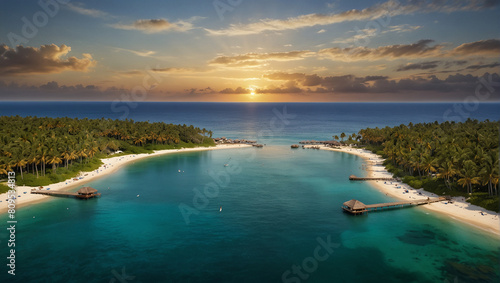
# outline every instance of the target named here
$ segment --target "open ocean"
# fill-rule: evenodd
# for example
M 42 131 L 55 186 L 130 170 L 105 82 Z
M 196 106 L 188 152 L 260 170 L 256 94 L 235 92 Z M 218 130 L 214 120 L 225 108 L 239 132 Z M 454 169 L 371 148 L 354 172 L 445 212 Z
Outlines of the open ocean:
M 361 157 L 342 153 L 298 149 L 291 150 L 290 145 L 306 139 L 326 140 L 335 135 L 357 133 L 361 128 L 393 126 L 402 124 L 451 120 L 463 121 L 469 117 L 480 120 L 500 120 L 500 104 L 396 103 L 161 103 L 114 104 L 103 102 L 0 102 L 0 115 L 128 119 L 194 125 L 214 132 L 213 137 L 243 138 L 257 140 L 267 146 L 261 149 L 254 148 L 175 154 L 144 159 L 122 168 L 114 174 L 86 184 L 102 192 L 102 198 L 87 201 L 59 198 L 18 210 L 16 232 L 16 276 L 7 275 L 7 229 L 0 229 L 0 256 L 3 260 L 0 282 L 317 282 L 500 282 L 500 241 L 491 235 L 469 226 L 419 207 L 386 211 L 355 217 L 342 213 L 340 208 L 343 202 L 355 198 L 367 203 L 384 202 L 393 200 L 365 183 L 348 181 L 349 174 L 363 175 Z M 6 214 L 0 216 L 1 227 L 5 227 L 7 218 Z M 199 197 L 206 191 L 207 198 Z

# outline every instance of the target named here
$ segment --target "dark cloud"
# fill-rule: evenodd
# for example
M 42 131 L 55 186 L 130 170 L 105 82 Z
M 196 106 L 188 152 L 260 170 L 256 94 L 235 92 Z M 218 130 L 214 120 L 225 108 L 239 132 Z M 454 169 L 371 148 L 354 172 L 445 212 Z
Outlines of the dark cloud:
M 496 63 L 487 64 L 483 64 L 471 65 L 467 67 L 466 68 L 466 69 L 477 70 L 485 68 L 494 68 L 500 66 L 500 63 L 496 62 Z
M 448 68 L 454 66 L 461 66 L 469 62 L 465 60 L 457 60 L 455 61 L 448 61 L 444 62 L 444 68 Z
M 352 75 L 334 76 L 320 77 L 316 75 L 317 84 L 304 84 L 304 78 L 308 75 L 302 74 L 295 74 L 277 73 L 275 74 L 270 74 L 264 77 L 282 80 L 291 79 L 285 83 L 285 87 L 278 88 L 282 90 L 293 90 L 293 93 L 303 92 L 326 93 L 398 93 L 422 91 L 427 91 L 439 93 L 457 92 L 458 93 L 473 93 L 478 83 L 480 77 L 469 74 L 462 74 L 458 73 L 451 75 L 444 79 L 440 79 L 434 75 L 422 76 L 417 76 L 398 80 L 390 79 L 385 76 L 371 76 L 359 77 Z M 491 75 L 487 73 L 482 76 L 489 79 L 487 81 L 500 81 L 500 77 L 496 73 Z M 316 87 L 312 90 L 310 87 Z
M 453 49 L 450 55 L 480 55 L 485 56 L 489 55 L 494 56 L 498 56 L 500 53 L 500 39 L 489 39 L 487 40 L 483 40 L 469 43 L 465 43 Z
M 43 45 L 39 48 L 18 46 L 14 49 L 10 48 L 5 44 L 0 46 L 0 75 L 10 76 L 9 75 L 39 74 L 58 73 L 69 70 L 74 71 L 80 71 L 84 72 L 97 63 L 90 54 L 83 54 L 83 58 L 70 57 L 65 59 L 63 57 L 71 51 L 71 47 L 64 45 L 58 46 L 54 44 L 48 45 Z
M 426 61 L 428 62 L 413 63 L 409 63 L 405 65 L 400 66 L 397 70 L 399 73 L 399 71 L 418 70 L 424 70 L 436 68 L 441 62 L 439 61 Z
M 212 94 L 216 93 L 216 91 L 210 87 L 205 87 L 207 88 L 202 88 L 198 89 L 198 88 L 185 89 L 184 92 L 189 94 L 191 95 L 208 94 Z
M 241 88 L 243 87 L 239 87 L 235 89 L 229 88 L 224 89 L 219 92 L 219 93 L 224 94 L 246 94 L 251 92 L 247 89 Z
M 359 60 L 373 60 L 386 59 L 409 58 L 417 58 L 433 56 L 438 56 L 443 46 L 438 44 L 431 45 L 435 40 L 424 39 L 412 44 L 401 44 L 385 46 L 381 46 L 376 48 L 360 47 L 337 48 L 337 47 L 319 50 L 319 54 L 326 58 L 334 60 L 342 60 L 346 61 Z

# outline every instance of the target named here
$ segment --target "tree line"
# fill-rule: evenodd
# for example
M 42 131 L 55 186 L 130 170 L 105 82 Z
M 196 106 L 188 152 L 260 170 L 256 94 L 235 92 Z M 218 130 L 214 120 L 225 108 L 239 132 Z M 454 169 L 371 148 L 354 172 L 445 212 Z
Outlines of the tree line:
M 469 195 L 473 192 L 486 192 L 491 196 L 498 195 L 499 171 L 499 122 L 486 120 L 482 122 L 475 120 L 469 119 L 464 122 L 425 123 L 402 125 L 394 127 L 376 128 L 369 128 L 359 131 L 360 142 L 378 147 L 379 151 L 391 164 L 405 175 L 429 178 L 437 178 L 443 181 L 447 189 L 464 189 Z
M 25 174 L 32 174 L 37 177 L 46 175 L 48 171 L 55 174 L 58 168 L 70 168 L 73 163 L 86 163 L 97 155 L 107 155 L 118 150 L 137 152 L 137 147 L 143 150 L 162 149 L 194 145 L 213 145 L 212 131 L 198 128 L 193 126 L 168 124 L 163 122 L 136 122 L 132 120 L 93 119 L 63 118 L 49 118 L 10 116 L 0 116 L 1 127 L 0 132 L 0 176 L 6 175 L 8 171 L 15 171 L 22 180 Z

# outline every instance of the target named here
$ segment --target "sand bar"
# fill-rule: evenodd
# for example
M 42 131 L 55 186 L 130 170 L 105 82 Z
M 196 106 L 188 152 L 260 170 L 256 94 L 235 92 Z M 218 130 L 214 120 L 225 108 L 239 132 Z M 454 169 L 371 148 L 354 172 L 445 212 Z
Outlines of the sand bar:
M 176 149 L 164 150 L 160 150 L 150 154 L 132 154 L 102 159 L 103 165 L 96 170 L 91 172 L 84 172 L 82 178 L 77 181 L 70 179 L 57 183 L 49 185 L 43 187 L 43 190 L 49 189 L 52 191 L 68 191 L 80 186 L 84 186 L 89 182 L 105 176 L 114 172 L 126 164 L 145 158 L 162 155 L 176 153 L 202 151 L 206 151 L 224 149 L 245 148 L 252 147 L 252 145 L 242 144 L 225 144 L 212 147 L 203 147 Z M 20 186 L 16 186 L 17 193 L 16 202 L 16 210 L 29 204 L 33 204 L 53 199 L 55 197 L 35 194 L 30 194 L 31 190 L 38 187 Z M 6 201 L 8 197 L 8 193 L 0 194 L 0 213 L 4 213 L 8 211 L 8 202 Z

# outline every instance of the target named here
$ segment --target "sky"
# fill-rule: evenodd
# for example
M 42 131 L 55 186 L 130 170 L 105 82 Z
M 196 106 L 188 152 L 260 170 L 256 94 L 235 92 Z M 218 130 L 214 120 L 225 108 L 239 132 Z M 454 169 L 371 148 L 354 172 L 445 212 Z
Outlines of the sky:
M 500 36 L 499 32 L 500 0 L 431 0 L 345 1 L 290 0 L 270 1 L 259 0 L 113 1 L 24 0 L 20 1 L 3 1 L 0 13 L 0 100 L 137 101 L 279 102 L 436 101 L 499 101 L 500 73 Z

